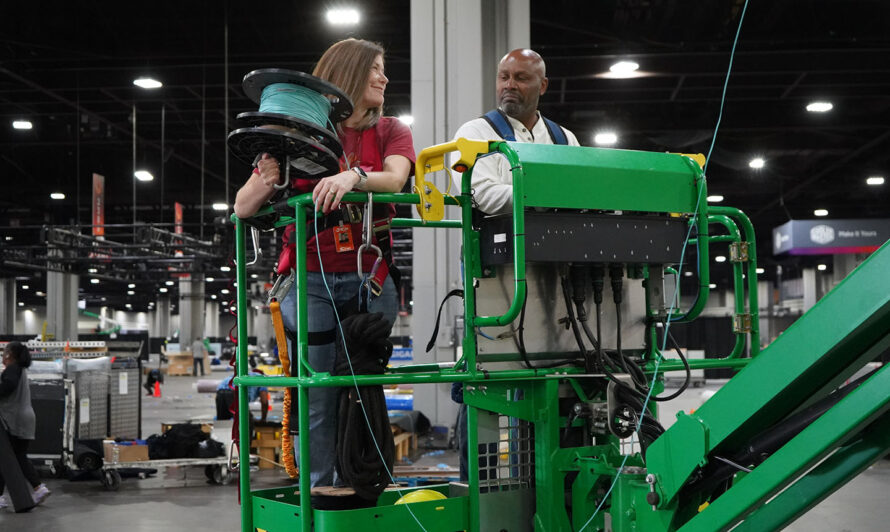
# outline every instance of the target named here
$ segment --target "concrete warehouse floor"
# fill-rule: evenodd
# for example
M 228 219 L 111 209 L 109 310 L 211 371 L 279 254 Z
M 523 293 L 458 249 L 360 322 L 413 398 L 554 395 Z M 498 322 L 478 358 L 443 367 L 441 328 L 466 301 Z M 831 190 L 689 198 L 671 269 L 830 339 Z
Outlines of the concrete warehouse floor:
M 158 489 L 145 488 L 151 481 L 124 478 L 120 491 L 108 492 L 97 480 L 77 481 L 47 479 L 46 483 L 54 494 L 43 505 L 24 515 L 0 510 L 0 530 L 50 530 L 54 532 L 122 531 L 131 532 L 169 532 L 173 530 L 212 531 L 216 532 L 240 530 L 240 516 L 235 482 L 228 486 L 211 485 L 200 482 L 196 486 Z M 882 460 L 796 522 L 786 530 L 798 532 L 874 532 L 890 530 L 890 461 Z M 161 398 L 143 397 L 143 436 L 158 432 L 161 422 L 194 419 L 212 420 L 215 412 L 213 394 L 197 394 L 195 377 L 168 377 Z M 662 418 L 667 425 L 678 411 L 695 408 L 700 404 L 703 391 L 718 389 L 721 383 L 710 383 L 704 388 L 694 388 L 664 407 Z M 252 473 L 251 477 L 256 487 L 282 486 L 289 483 L 282 471 L 266 470 Z M 458 459 L 451 450 L 434 456 L 415 457 L 417 466 L 434 466 L 440 463 L 455 465 Z M 230 422 L 219 422 L 214 429 L 214 438 L 225 443 L 229 441 Z M 225 374 L 214 372 L 209 378 L 220 379 Z M 420 448 L 418 454 L 428 452 Z

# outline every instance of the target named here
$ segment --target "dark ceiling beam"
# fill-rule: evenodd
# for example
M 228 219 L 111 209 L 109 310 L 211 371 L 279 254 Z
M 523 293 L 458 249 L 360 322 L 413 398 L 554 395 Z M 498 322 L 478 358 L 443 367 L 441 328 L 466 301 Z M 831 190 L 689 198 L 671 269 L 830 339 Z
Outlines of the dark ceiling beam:
M 64 97 L 57 94 L 53 91 L 15 73 L 4 67 L 0 66 L 0 72 L 17 81 L 36 90 L 48 95 L 86 115 L 90 116 L 112 128 L 120 132 L 128 135 L 132 135 L 132 129 L 124 128 L 100 115 Z M 194 162 L 190 159 L 177 153 L 173 153 L 172 157 L 191 167 L 200 171 L 202 166 Z M 205 168 L 206 175 L 222 183 L 226 182 L 225 178 L 215 172 L 210 171 Z M 161 150 L 159 143 L 137 136 L 137 140 L 155 148 Z
M 864 144 L 844 157 L 807 178 L 797 182 L 794 186 L 784 191 L 782 197 L 773 200 L 764 205 L 757 211 L 753 213 L 752 218 L 760 215 L 779 204 L 783 197 L 786 202 L 801 193 L 805 188 L 810 186 L 816 182 L 859 157 L 863 154 L 885 143 L 890 137 L 890 129 L 881 135 Z

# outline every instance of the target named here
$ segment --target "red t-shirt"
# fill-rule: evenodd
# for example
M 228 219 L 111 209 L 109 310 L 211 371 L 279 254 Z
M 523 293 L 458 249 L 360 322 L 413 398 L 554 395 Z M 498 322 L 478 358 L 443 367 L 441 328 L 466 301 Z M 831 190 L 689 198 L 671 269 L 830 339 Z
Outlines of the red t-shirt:
M 339 137 L 344 154 L 340 161 L 341 171 L 358 165 L 367 172 L 382 171 L 385 158 L 392 155 L 402 155 L 412 162 L 412 175 L 415 158 L 411 129 L 394 117 L 381 117 L 374 127 L 362 131 L 344 127 Z M 324 272 L 355 272 L 357 263 L 356 254 L 362 242 L 362 223 L 351 224 L 354 250 L 347 252 L 337 252 L 335 246 L 333 228 L 321 231 L 318 236 L 322 258 Z M 289 226 L 284 233 L 285 248 L 279 258 L 278 272 L 288 272 L 294 265 L 293 242 L 295 231 L 293 226 Z M 308 223 L 307 228 L 307 271 L 322 271 L 319 262 L 313 223 Z M 319 179 L 298 178 L 293 181 L 293 187 L 298 194 L 311 192 Z M 376 259 L 375 253 L 364 253 L 362 260 L 364 273 L 370 271 Z M 392 205 L 390 217 L 396 212 Z

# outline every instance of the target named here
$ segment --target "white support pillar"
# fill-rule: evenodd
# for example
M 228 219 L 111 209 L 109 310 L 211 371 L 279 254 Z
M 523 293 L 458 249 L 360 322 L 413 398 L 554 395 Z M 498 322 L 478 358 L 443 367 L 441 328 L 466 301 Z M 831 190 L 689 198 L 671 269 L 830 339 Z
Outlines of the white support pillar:
M 16 307 L 17 303 L 16 296 L 16 282 L 14 278 L 2 278 L 0 281 L 0 335 L 11 335 L 15 334 L 15 329 Z
M 153 335 L 158 337 L 169 338 L 172 336 L 170 323 L 171 305 L 170 297 L 165 295 L 157 298 L 154 318 L 153 331 Z
M 803 311 L 805 312 L 812 308 L 816 303 L 818 299 L 817 288 L 816 268 L 804 268 L 802 272 L 803 304 Z
M 193 340 L 204 337 L 204 276 L 201 272 L 186 278 L 180 278 L 179 301 L 180 331 L 180 346 L 181 351 L 189 349 Z
M 47 271 L 47 333 L 56 341 L 76 341 L 78 337 L 77 321 L 78 313 L 77 303 L 78 299 L 79 276 L 74 274 L 55 271 Z
M 219 304 L 215 301 L 206 301 L 204 307 L 204 328 L 205 336 L 210 337 L 218 337 L 222 336 L 220 329 L 220 319 Z
M 459 126 L 493 108 L 496 102 L 495 85 L 497 62 L 511 49 L 530 46 L 529 0 L 469 0 L 450 2 L 443 0 L 419 0 L 411 3 L 411 87 L 414 143 L 417 150 L 450 140 Z M 457 230 L 433 229 L 414 229 L 412 337 L 414 341 L 414 360 L 417 364 L 454 360 L 453 330 L 455 316 L 462 313 L 462 303 L 458 300 L 450 303 L 443 315 L 436 347 L 429 353 L 422 352 L 434 328 L 438 304 L 449 290 L 462 286 L 460 275 L 460 249 L 461 235 Z M 414 408 L 423 412 L 435 424 L 449 425 L 454 422 L 457 408 L 450 398 L 450 384 L 415 386 Z M 460 217 L 456 208 L 447 208 L 446 218 L 452 219 Z M 438 188 L 445 190 L 446 176 L 435 177 Z

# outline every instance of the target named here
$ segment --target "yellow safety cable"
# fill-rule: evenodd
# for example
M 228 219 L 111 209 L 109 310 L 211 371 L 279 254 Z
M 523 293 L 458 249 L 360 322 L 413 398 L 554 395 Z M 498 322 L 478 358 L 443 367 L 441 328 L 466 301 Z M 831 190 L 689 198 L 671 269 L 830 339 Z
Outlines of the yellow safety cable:
M 282 459 L 288 476 L 294 479 L 298 477 L 299 471 L 295 461 L 293 442 L 290 432 L 289 423 L 292 395 L 292 388 L 286 386 L 283 403 L 281 442 L 282 442 Z M 270 305 L 272 320 L 282 369 L 285 376 L 290 376 L 289 360 L 286 336 L 281 314 L 280 303 L 273 300 Z

